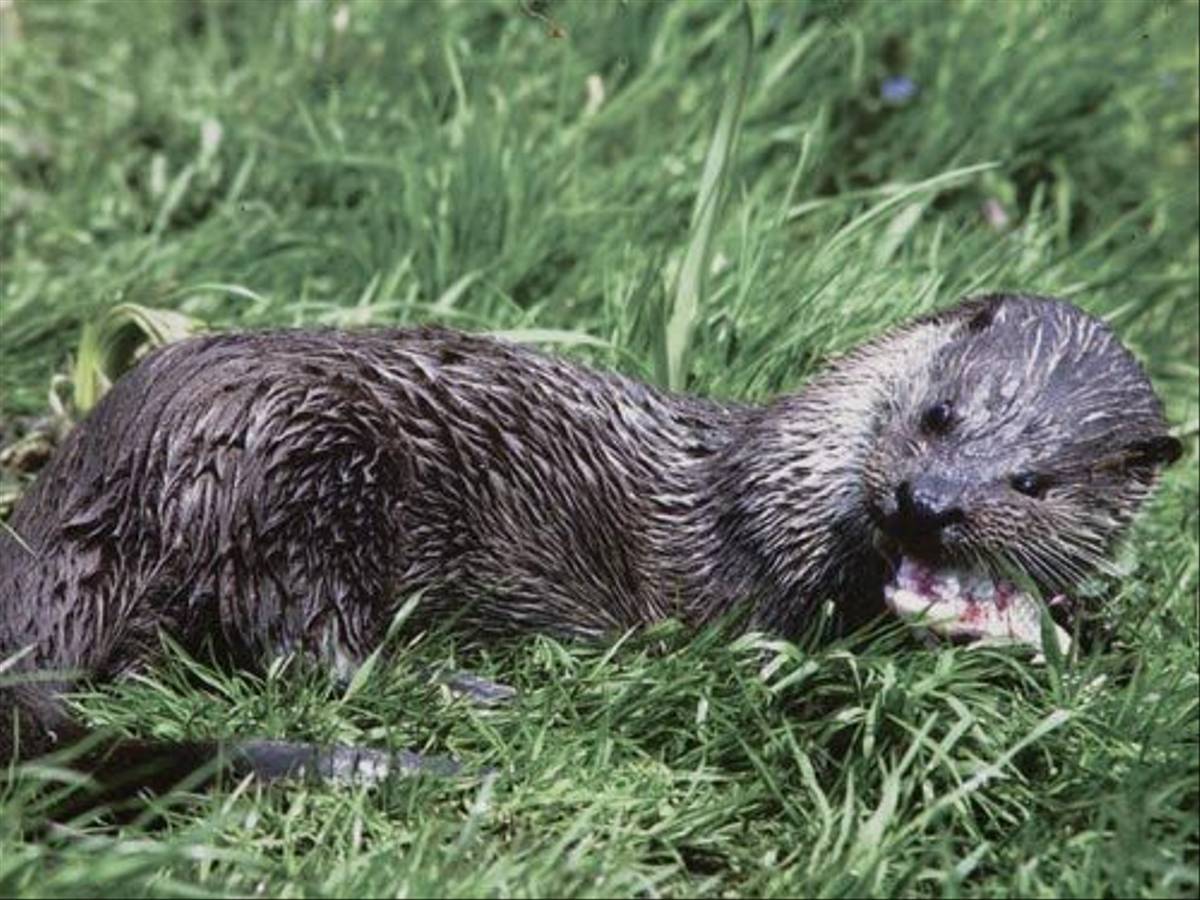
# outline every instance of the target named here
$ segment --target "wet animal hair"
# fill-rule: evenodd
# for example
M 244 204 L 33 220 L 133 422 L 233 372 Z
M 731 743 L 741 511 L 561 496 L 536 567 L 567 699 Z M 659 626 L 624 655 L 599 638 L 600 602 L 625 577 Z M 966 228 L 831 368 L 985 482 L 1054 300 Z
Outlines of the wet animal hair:
M 893 392 L 887 415 L 879 419 L 866 469 L 873 515 L 880 521 L 906 526 L 900 500 L 924 489 L 930 505 L 952 519 L 939 528 L 937 548 L 945 558 L 993 570 L 1016 570 L 1028 574 L 1046 591 L 1064 591 L 1094 571 L 1107 569 L 1113 546 L 1151 490 L 1161 467 L 1180 456 L 1180 442 L 1166 434 L 1161 406 L 1139 364 L 1104 323 L 1063 302 L 1042 298 L 982 298 L 964 328 L 949 333 L 928 356 L 923 371 L 909 371 L 906 383 Z
M 745 607 L 749 626 L 795 636 L 819 601 L 832 599 L 849 623 L 877 612 L 889 562 L 876 548 L 880 537 L 925 556 L 1014 564 L 1050 586 L 1095 570 L 1179 446 L 1139 365 L 1101 322 L 1066 303 L 1043 298 L 991 295 L 907 324 L 846 354 L 796 393 L 759 407 L 675 395 L 498 340 L 437 329 L 357 332 L 285 331 L 201 337 L 160 349 L 124 377 L 69 437 L 12 515 L 15 537 L 0 531 L 0 659 L 23 652 L 15 671 L 68 670 L 101 680 L 136 669 L 153 657 L 161 628 L 190 650 L 212 641 L 237 665 L 256 666 L 276 654 L 301 651 L 346 674 L 377 644 L 399 601 L 420 590 L 419 624 L 453 619 L 476 638 L 535 631 L 598 638 L 673 615 L 697 624 Z M 0 740 L 27 756 L 44 751 L 75 729 L 56 700 L 64 681 L 0 689 Z

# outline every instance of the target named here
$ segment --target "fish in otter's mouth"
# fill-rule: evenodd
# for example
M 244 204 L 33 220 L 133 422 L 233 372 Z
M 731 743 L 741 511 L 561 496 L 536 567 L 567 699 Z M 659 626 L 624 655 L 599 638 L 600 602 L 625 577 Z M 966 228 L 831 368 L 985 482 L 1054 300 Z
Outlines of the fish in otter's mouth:
M 909 556 L 902 556 L 891 577 L 884 587 L 884 599 L 890 610 L 903 620 L 944 638 L 988 644 L 1014 644 L 1031 646 L 1040 654 L 1045 652 L 1041 620 L 1041 604 L 1034 596 L 1011 582 L 977 569 L 951 566 L 937 567 Z M 1060 625 L 1052 624 L 1052 631 L 1060 653 L 1067 654 L 1072 644 L 1070 636 Z

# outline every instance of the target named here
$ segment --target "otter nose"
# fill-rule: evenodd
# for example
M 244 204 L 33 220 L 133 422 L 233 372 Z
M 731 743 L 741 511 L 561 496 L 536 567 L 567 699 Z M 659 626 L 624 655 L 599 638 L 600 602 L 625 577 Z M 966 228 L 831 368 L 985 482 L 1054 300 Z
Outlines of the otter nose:
M 897 510 L 902 530 L 913 536 L 931 537 L 936 535 L 946 526 L 962 522 L 965 518 L 961 505 L 961 493 L 957 484 L 947 479 L 932 474 L 924 474 L 900 484 L 896 491 Z

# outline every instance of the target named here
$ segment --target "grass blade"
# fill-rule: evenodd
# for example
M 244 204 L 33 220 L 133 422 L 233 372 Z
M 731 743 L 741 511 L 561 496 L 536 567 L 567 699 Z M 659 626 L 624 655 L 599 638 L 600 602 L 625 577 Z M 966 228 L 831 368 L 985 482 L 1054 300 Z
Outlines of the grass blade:
M 707 153 L 693 212 L 689 240 L 677 280 L 673 305 L 666 325 L 665 346 L 667 386 L 676 391 L 684 387 L 686 365 L 695 323 L 704 291 L 714 233 L 740 129 L 742 113 L 754 55 L 754 27 L 749 3 L 742 2 L 741 20 L 745 40 L 743 57 L 734 84 L 727 89 Z

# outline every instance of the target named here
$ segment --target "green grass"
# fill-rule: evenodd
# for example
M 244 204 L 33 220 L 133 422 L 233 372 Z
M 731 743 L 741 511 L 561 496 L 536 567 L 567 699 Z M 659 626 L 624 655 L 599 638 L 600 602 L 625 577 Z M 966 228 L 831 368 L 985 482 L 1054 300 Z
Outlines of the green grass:
M 0 433 L 43 411 L 51 376 L 65 370 L 85 325 L 121 302 L 183 311 L 221 329 L 276 324 L 438 321 L 481 330 L 518 330 L 588 362 L 712 395 L 759 399 L 799 385 L 831 355 L 896 322 L 975 290 L 1008 289 L 1063 295 L 1107 317 L 1147 366 L 1187 450 L 1132 535 L 1128 576 L 1106 584 L 1112 643 L 1058 668 L 997 651 L 925 650 L 892 627 L 847 644 L 786 645 L 666 631 L 609 648 L 530 640 L 469 656 L 447 636 L 430 635 L 373 672 L 350 694 L 294 665 L 263 679 L 193 669 L 178 657 L 150 675 L 79 700 L 91 719 L 144 735 L 282 735 L 454 753 L 478 777 L 398 781 L 379 791 L 243 787 L 170 802 L 163 824 L 34 838 L 40 808 L 34 775 L 0 786 L 0 893 L 24 895 L 883 895 L 1196 896 L 1200 861 L 1200 487 L 1195 467 L 1200 396 L 1197 5 L 1193 3 L 753 3 L 754 41 L 746 70 L 742 9 L 729 3 L 562 2 L 547 9 L 565 38 L 512 2 L 331 3 L 18 2 L 0 10 Z M 483 711 L 451 698 L 422 674 L 446 663 L 519 687 L 513 707 Z M 879 92 L 888 75 L 909 75 L 919 89 L 909 101 L 889 106 Z M 705 168 L 717 122 L 736 152 Z M 737 129 L 721 113 L 747 74 Z M 990 227 L 981 208 L 999 202 L 1010 225 Z M 587 80 L 595 75 L 605 99 L 589 108 Z

